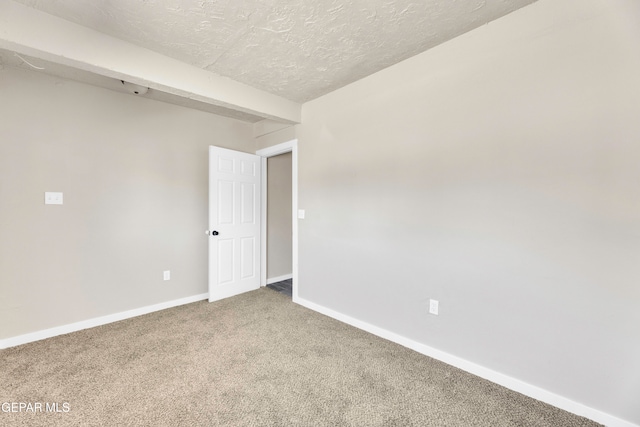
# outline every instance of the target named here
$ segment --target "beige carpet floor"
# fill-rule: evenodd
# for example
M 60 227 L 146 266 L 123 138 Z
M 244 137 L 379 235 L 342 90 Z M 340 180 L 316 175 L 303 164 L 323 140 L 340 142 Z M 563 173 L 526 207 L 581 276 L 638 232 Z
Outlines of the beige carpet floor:
M 593 426 L 597 424 L 511 391 L 492 383 L 294 304 L 280 293 L 262 289 L 215 303 L 199 302 L 99 327 L 0 351 L 0 403 L 43 403 L 58 403 L 58 412 L 0 412 L 0 425 L 5 426 L 554 426 Z

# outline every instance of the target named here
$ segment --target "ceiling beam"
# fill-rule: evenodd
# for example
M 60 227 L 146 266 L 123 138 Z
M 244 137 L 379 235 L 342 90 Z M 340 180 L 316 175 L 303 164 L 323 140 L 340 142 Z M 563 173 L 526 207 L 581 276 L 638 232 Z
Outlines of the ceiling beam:
M 286 99 L 201 69 L 85 27 L 61 19 L 10 0 L 0 0 L 0 48 L 48 61 L 136 84 L 182 97 L 286 123 L 299 123 L 301 119 L 301 104 Z

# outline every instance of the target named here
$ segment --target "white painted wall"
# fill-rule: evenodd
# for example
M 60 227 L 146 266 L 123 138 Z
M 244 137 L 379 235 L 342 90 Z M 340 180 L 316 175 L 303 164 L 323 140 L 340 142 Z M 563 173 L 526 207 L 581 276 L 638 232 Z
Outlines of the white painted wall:
M 303 105 L 303 123 L 296 128 L 299 141 L 299 207 L 306 210 L 306 218 L 300 221 L 300 298 L 473 362 L 631 423 L 640 424 L 640 121 L 640 2 L 632 0 L 543 0 L 436 48 L 316 100 Z M 440 300 L 440 316 L 428 315 L 428 298 Z
M 256 136 L 255 140 L 256 146 L 256 151 L 269 147 L 273 146 L 296 139 L 296 126 L 290 126 L 285 128 L 272 132 Z
M 41 73 L 8 68 L 0 70 L 0 271 L 0 339 L 7 338 L 200 294 L 207 293 L 207 260 L 208 164 L 208 145 L 215 145 L 253 153 L 255 144 L 251 125 L 202 112 L 47 76 Z M 64 192 L 64 206 L 44 206 L 44 191 Z M 162 281 L 162 270 L 171 270 L 171 281 Z

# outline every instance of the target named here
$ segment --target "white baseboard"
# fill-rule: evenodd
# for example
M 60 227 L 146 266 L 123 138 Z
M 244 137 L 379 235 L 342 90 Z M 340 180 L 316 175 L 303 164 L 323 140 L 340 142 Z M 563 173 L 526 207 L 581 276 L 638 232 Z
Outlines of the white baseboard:
M 40 340 L 57 336 L 114 322 L 182 305 L 208 299 L 208 293 L 196 295 L 139 308 L 74 323 L 48 329 L 0 340 L 0 349 L 4 349 Z
M 621 419 L 614 416 L 579 403 L 536 386 L 527 383 L 450 354 L 412 340 L 400 335 L 362 321 L 301 298 L 294 298 L 293 302 L 340 321 L 428 356 L 515 391 L 577 415 L 584 417 L 609 427 L 640 427 L 636 424 Z
M 266 284 L 270 284 L 294 278 L 292 274 L 286 274 L 288 275 L 277 276 L 279 277 L 268 278 Z

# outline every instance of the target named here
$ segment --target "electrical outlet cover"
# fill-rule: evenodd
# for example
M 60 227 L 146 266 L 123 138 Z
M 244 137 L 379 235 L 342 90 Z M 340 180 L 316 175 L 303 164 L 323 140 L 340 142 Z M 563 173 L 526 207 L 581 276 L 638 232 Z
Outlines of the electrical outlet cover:
M 55 204 L 62 205 L 63 203 L 63 193 L 61 192 L 45 192 L 45 204 Z

